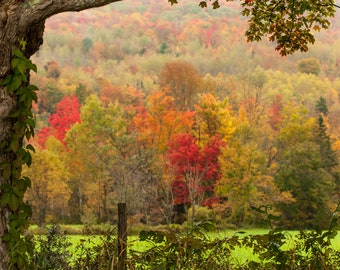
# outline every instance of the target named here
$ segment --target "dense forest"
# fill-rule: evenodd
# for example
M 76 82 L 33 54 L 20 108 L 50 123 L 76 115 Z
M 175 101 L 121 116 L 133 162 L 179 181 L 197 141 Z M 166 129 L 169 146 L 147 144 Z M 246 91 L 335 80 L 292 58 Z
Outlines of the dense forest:
M 340 198 L 340 186 L 338 156 L 340 149 L 340 50 L 340 21 L 335 18 L 331 29 L 317 34 L 317 40 L 307 53 L 297 53 L 292 56 L 281 57 L 270 42 L 247 43 L 244 36 L 246 19 L 240 17 L 238 3 L 229 3 L 216 10 L 203 9 L 187 1 L 175 6 L 154 0 L 132 0 L 76 14 L 66 13 L 48 19 L 44 44 L 33 60 L 39 68 L 38 73 L 31 76 L 31 81 L 39 87 L 39 100 L 33 109 L 37 124 L 34 145 L 36 149 L 32 166 L 23 172 L 32 179 L 32 187 L 25 196 L 34 208 L 33 223 L 41 224 L 54 222 L 89 224 L 115 222 L 117 202 L 127 202 L 130 223 L 162 224 L 192 222 L 211 218 L 218 226 L 260 226 L 263 217 L 250 209 L 263 207 L 281 218 L 279 222 L 287 228 L 325 227 Z

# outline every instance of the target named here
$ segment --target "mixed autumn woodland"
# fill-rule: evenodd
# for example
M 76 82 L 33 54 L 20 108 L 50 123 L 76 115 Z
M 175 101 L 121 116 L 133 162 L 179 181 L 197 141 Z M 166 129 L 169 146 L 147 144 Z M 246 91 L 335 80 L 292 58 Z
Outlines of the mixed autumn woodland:
M 23 173 L 32 179 L 32 187 L 25 198 L 33 205 L 33 223 L 114 223 L 116 219 L 116 206 L 118 202 L 127 202 L 130 223 L 162 224 L 192 222 L 208 218 L 221 227 L 260 225 L 263 217 L 250 209 L 262 206 L 281 218 L 277 222 L 288 228 L 325 227 L 339 199 L 340 103 L 339 97 L 340 89 L 340 21 L 335 19 L 332 29 L 318 34 L 317 41 L 307 53 L 284 57 L 274 53 L 270 42 L 246 43 L 244 38 L 245 22 L 240 17 L 236 2 L 216 10 L 204 9 L 187 2 L 171 7 L 167 2 L 154 4 L 154 0 L 126 1 L 102 8 L 79 13 L 59 15 L 47 20 L 44 44 L 33 60 L 39 67 L 38 75 L 31 75 L 31 81 L 39 87 L 39 100 L 33 109 L 37 124 L 34 143 L 36 150 L 32 166 Z

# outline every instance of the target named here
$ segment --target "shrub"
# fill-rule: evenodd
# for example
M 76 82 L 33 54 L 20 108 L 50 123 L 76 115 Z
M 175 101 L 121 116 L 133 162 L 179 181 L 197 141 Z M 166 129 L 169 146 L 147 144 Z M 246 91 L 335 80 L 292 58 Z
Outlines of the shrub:
M 29 269 L 33 270 L 38 269 L 42 269 L 65 270 L 70 269 L 70 265 L 71 255 L 68 249 L 71 244 L 67 240 L 61 229 L 59 225 L 52 225 L 49 229 L 46 236 L 39 236 L 36 241 L 36 245 L 30 262 L 30 267 Z
M 94 242 L 90 237 L 86 242 L 84 241 L 80 242 L 76 247 L 74 252 L 75 256 L 72 265 L 72 269 L 79 270 L 86 269 L 97 270 L 102 270 L 109 269 L 107 270 L 115 269 L 117 253 L 117 239 L 115 230 L 108 230 L 105 235 L 101 236 L 99 241 Z

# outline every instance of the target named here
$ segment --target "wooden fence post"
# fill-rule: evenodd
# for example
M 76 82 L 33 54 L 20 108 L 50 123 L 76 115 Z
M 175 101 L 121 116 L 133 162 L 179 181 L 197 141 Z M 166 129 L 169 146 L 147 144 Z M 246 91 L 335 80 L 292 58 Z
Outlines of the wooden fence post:
M 118 266 L 117 270 L 126 270 L 127 252 L 127 218 L 126 207 L 126 203 L 118 203 Z

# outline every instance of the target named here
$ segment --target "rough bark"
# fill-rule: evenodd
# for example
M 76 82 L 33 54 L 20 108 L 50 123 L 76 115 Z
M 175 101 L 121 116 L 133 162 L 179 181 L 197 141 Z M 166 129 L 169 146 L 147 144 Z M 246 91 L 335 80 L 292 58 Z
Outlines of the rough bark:
M 25 0 L 0 0 L 0 80 L 1 82 L 10 71 L 10 63 L 13 50 L 19 48 L 20 41 L 24 41 L 27 43 L 25 53 L 27 57 L 32 56 L 39 48 L 43 42 L 43 36 L 45 20 L 53 15 L 63 12 L 72 11 L 79 11 L 95 7 L 100 7 L 120 0 Z M 8 95 L 5 87 L 0 86 L 0 144 L 7 142 L 10 135 L 13 131 L 13 120 L 7 116 L 17 107 L 17 101 L 12 95 Z M 10 213 L 6 207 L 0 207 L 0 239 L 8 231 L 8 217 Z M 8 269 L 8 254 L 5 243 L 0 241 L 0 270 L 4 270 Z M 14 157 L 0 149 L 0 164 L 4 161 L 10 161 Z M 0 169 L 0 185 L 4 183 L 2 176 L 2 172 Z M 0 196 L 3 194 L 0 189 Z

